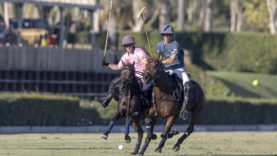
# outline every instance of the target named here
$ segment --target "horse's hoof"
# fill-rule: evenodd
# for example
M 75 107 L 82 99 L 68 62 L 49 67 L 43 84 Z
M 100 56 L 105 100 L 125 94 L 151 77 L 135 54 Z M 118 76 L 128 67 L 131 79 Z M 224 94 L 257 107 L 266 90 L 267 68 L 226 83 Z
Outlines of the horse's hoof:
M 130 143 L 131 141 L 131 137 L 129 136 L 125 136 L 125 143 Z
M 174 135 L 178 135 L 179 133 L 179 131 L 175 129 L 174 129 L 170 132 Z
M 151 138 L 152 140 L 156 140 L 157 139 L 157 135 L 156 134 L 152 134 Z
M 175 130 L 173 130 L 168 134 L 168 138 L 172 138 L 174 135 L 178 135 L 179 133 L 179 131 L 178 131 L 174 129 Z
M 162 149 L 161 148 L 157 148 L 156 147 L 155 152 L 160 153 L 162 153 Z
M 133 155 L 137 155 L 139 153 L 135 152 L 132 152 L 129 154 Z
M 136 155 L 140 156 L 143 156 L 145 154 L 142 153 L 140 153 Z
M 160 136 L 162 138 L 166 138 L 168 136 L 162 133 Z
M 180 150 L 180 145 L 175 145 L 173 149 L 173 151 L 177 152 L 178 151 Z
M 102 139 L 107 140 L 108 136 L 109 135 L 103 134 L 101 136 Z

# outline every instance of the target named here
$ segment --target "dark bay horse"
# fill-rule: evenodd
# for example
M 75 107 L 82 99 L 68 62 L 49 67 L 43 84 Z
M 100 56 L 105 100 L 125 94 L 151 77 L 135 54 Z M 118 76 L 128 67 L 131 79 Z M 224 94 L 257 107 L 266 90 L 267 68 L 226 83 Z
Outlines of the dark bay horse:
M 180 111 L 182 106 L 182 100 L 176 98 L 176 87 L 178 87 L 177 81 L 172 78 L 172 76 L 165 72 L 163 64 L 158 60 L 150 60 L 146 66 L 143 77 L 145 82 L 154 84 L 153 93 L 154 91 L 154 104 L 150 109 L 147 118 L 153 122 L 155 121 L 155 118 L 159 117 L 163 118 L 166 122 L 164 129 L 161 135 L 162 139 L 159 144 L 155 151 L 161 153 L 172 127 L 179 116 Z M 201 86 L 195 81 L 191 80 L 193 87 L 193 107 L 189 110 L 192 115 L 190 120 L 189 125 L 185 133 L 180 137 L 172 149 L 177 152 L 180 148 L 180 146 L 187 137 L 193 132 L 195 123 L 201 109 L 202 111 L 205 100 L 205 95 L 203 90 Z M 147 148 L 151 140 L 151 136 L 153 132 L 149 133 L 151 134 L 147 133 L 147 137 L 146 137 L 144 146 L 142 148 L 139 153 L 143 155 Z M 181 87 L 182 93 L 183 91 L 183 87 Z
M 136 74 L 134 66 L 134 64 L 126 64 L 128 65 L 123 64 L 123 68 L 121 71 L 120 82 L 118 86 L 118 97 L 116 97 L 118 100 L 118 106 L 113 118 L 104 134 L 100 137 L 107 139 L 107 137 L 115 123 L 118 120 L 125 117 L 126 119 L 125 136 L 125 140 L 128 144 L 131 140 L 129 136 L 129 126 L 131 122 L 134 129 L 138 134 L 138 136 L 135 148 L 132 154 L 137 154 L 139 150 L 143 136 L 143 130 L 141 127 L 140 122 L 143 121 L 146 115 L 146 110 L 145 101 L 140 97 L 142 97 L 141 92 L 141 87 L 135 75 Z

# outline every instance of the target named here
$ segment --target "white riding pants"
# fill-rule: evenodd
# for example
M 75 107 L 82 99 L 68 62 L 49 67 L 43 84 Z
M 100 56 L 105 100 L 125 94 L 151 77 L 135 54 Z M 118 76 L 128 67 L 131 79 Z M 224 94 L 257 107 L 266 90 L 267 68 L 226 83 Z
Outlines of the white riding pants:
M 190 81 L 188 76 L 184 69 L 182 68 L 177 68 L 179 69 L 171 70 L 166 70 L 167 73 L 168 71 L 170 75 L 174 73 L 181 79 L 182 79 L 183 85 L 187 82 Z
M 148 84 L 144 83 L 144 81 L 142 77 L 144 77 L 140 74 L 136 74 L 136 78 L 137 76 L 140 80 L 141 78 L 142 83 L 142 87 L 141 91 L 144 91 L 148 90 L 151 86 L 151 84 Z

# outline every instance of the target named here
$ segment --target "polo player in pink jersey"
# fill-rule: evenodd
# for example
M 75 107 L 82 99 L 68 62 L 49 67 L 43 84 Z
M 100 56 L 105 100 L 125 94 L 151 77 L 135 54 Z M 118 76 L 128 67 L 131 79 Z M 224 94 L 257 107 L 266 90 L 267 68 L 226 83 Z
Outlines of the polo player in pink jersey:
M 112 64 L 108 63 L 104 58 L 102 64 L 107 67 L 113 70 L 120 70 L 123 68 L 123 64 L 133 64 L 134 62 L 134 66 L 136 73 L 137 78 L 142 78 L 142 74 L 148 61 L 148 56 L 145 51 L 141 48 L 135 47 L 135 42 L 136 44 L 134 37 L 130 35 L 125 35 L 122 40 L 122 44 L 125 48 L 126 49 L 126 53 L 122 56 L 118 64 Z M 115 88 L 119 83 L 120 81 L 120 77 L 116 77 L 110 84 L 108 92 L 106 96 L 101 98 L 95 98 L 95 100 L 100 102 L 104 108 L 105 107 L 109 104 L 109 103 L 113 97 L 113 93 Z M 150 86 L 146 84 L 143 83 L 142 92 L 147 99 L 151 99 L 152 92 L 150 89 L 151 93 L 149 91 Z

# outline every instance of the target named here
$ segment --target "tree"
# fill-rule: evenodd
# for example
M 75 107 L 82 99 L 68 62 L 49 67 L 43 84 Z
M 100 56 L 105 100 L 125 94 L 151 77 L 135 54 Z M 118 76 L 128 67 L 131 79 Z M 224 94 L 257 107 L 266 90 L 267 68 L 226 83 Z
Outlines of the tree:
M 143 6 L 145 6 L 145 5 L 144 1 L 140 0 L 135 0 L 133 1 L 132 2 L 133 18 L 133 22 L 130 24 L 132 28 L 133 31 L 138 32 L 142 30 L 143 26 L 143 22 L 140 17 L 139 19 L 137 16 Z
M 204 13 L 204 31 L 206 32 L 210 32 L 212 28 L 212 0 L 206 0 L 205 8 Z
M 266 1 L 256 0 L 246 0 L 248 1 L 243 1 L 245 9 L 245 16 L 248 23 L 249 24 L 257 31 L 263 32 L 264 31 L 268 31 L 268 22 L 269 24 L 268 11 Z
M 272 34 L 276 34 L 275 20 L 276 16 L 276 1 L 274 0 L 267 0 L 266 3 L 267 1 L 267 5 L 269 17 L 269 24 L 268 22 L 270 33 Z
M 189 0 L 188 4 L 188 8 L 187 12 L 188 20 L 187 18 L 188 22 L 193 22 L 193 20 L 195 16 L 197 10 L 198 2 L 198 1 L 193 0 Z
M 179 31 L 183 31 L 184 29 L 184 16 L 185 12 L 184 7 L 184 0 L 178 0 L 178 29 Z
M 170 18 L 169 14 L 170 12 L 169 8 L 170 10 L 170 5 L 169 1 L 165 0 L 160 0 L 159 7 L 160 12 L 159 17 L 159 27 L 161 30 L 163 26 L 169 23 L 169 16 Z
M 243 15 L 242 14 L 242 10 L 241 6 L 242 2 L 241 0 L 230 0 L 230 12 L 231 18 L 230 25 L 231 23 L 230 30 L 232 32 L 240 32 L 241 30 L 242 23 L 242 19 Z

